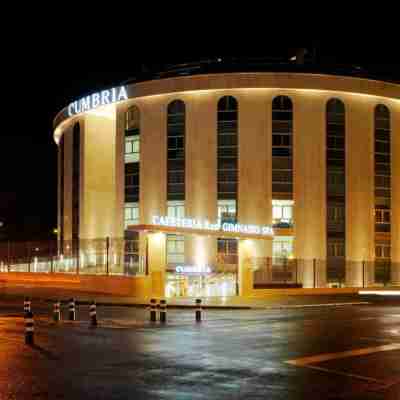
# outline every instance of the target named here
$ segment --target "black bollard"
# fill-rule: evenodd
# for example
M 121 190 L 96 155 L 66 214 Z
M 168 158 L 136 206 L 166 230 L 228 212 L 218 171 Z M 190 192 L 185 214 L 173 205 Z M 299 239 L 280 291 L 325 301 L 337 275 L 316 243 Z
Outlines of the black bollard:
M 166 300 L 161 300 L 160 303 L 160 322 L 162 323 L 166 323 L 167 321 L 167 304 Z
M 60 322 L 61 318 L 60 305 L 60 301 L 56 301 L 54 304 L 53 313 L 53 318 L 56 323 Z
M 69 303 L 69 320 L 71 321 L 75 321 L 76 319 L 75 302 L 76 301 L 72 298 Z
M 195 312 L 196 318 L 196 322 L 201 322 L 202 320 L 202 300 L 200 299 L 196 299 L 196 314 Z
M 29 297 L 25 297 L 24 304 L 24 313 L 25 315 L 31 311 L 31 301 Z
M 93 301 L 90 306 L 89 310 L 90 318 L 90 323 L 91 327 L 97 327 L 98 323 L 97 322 L 97 310 L 96 303 L 97 302 Z
M 155 299 L 151 299 L 150 302 L 150 321 L 152 322 L 156 322 L 157 318 L 156 309 L 157 304 L 157 300 Z
M 33 313 L 30 311 L 26 314 L 25 319 L 25 343 L 28 345 L 34 345 L 34 324 Z

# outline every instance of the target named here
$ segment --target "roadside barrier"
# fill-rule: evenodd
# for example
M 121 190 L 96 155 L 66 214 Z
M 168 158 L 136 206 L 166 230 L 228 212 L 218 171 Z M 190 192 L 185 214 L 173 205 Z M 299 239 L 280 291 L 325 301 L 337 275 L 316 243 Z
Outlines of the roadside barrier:
M 91 327 L 97 327 L 98 324 L 97 319 L 97 310 L 96 303 L 97 302 L 93 301 L 90 306 L 89 308 L 90 322 Z
M 60 301 L 56 301 L 54 304 L 53 313 L 53 319 L 56 323 L 60 322 L 61 318 L 60 303 Z
M 69 304 L 69 320 L 71 321 L 75 321 L 76 319 L 75 302 L 76 301 L 72 298 L 71 297 Z
M 202 300 L 200 299 L 196 299 L 196 313 L 195 311 L 196 322 L 201 322 L 202 320 Z
M 166 300 L 161 300 L 160 303 L 160 322 L 162 323 L 166 323 L 167 321 L 167 304 Z
M 25 343 L 28 345 L 33 345 L 34 343 L 34 322 L 33 313 L 30 311 L 26 314 L 25 319 Z
M 24 311 L 25 315 L 31 311 L 31 301 L 29 297 L 25 297 L 24 304 Z
M 155 299 L 151 299 L 150 302 L 150 322 L 156 322 L 157 318 L 156 308 L 157 306 L 157 300 Z

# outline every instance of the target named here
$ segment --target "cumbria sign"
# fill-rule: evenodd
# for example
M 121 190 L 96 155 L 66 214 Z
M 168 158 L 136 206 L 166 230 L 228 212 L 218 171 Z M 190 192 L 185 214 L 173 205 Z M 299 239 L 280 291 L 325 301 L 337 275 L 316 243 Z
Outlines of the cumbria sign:
M 107 105 L 126 100 L 128 100 L 128 96 L 126 86 L 118 87 L 94 93 L 69 104 L 68 109 L 68 113 L 69 117 L 95 109 L 95 108 Z

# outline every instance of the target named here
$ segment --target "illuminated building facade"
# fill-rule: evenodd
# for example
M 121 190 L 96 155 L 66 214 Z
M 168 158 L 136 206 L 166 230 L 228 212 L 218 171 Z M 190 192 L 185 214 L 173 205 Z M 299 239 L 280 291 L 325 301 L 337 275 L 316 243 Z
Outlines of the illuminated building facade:
M 296 283 L 304 288 L 333 286 L 340 283 L 350 287 L 370 286 L 379 282 L 381 272 L 389 265 L 391 283 L 400 284 L 400 86 L 392 83 L 345 76 L 299 73 L 220 73 L 167 78 L 129 84 L 76 101 L 59 113 L 55 120 L 55 139 L 59 147 L 59 251 L 66 254 L 65 241 L 71 241 L 68 251 L 84 264 L 88 241 L 105 237 L 129 240 L 130 245 L 119 249 L 123 256 L 113 261 L 121 274 L 132 274 L 132 264 L 150 278 L 151 293 L 159 295 L 199 295 L 193 286 L 206 287 L 204 295 L 247 294 L 251 291 L 258 260 L 282 260 L 288 265 L 296 259 Z M 257 228 L 225 233 L 220 228 L 191 231 L 183 222 L 187 219 L 222 226 L 250 225 Z M 260 229 L 273 226 L 274 234 L 262 237 Z M 167 226 L 158 223 L 163 216 L 169 217 Z

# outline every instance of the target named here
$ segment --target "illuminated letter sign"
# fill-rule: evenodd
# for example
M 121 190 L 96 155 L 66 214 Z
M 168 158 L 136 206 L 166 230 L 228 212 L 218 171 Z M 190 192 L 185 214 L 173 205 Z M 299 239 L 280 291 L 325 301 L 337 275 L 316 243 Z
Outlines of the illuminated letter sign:
M 81 113 L 86 112 L 99 107 L 126 100 L 128 100 L 127 90 L 125 86 L 120 86 L 122 87 L 113 88 L 109 90 L 104 90 L 85 97 L 77 101 L 70 103 L 68 107 L 68 113 L 69 117 Z
M 211 223 L 207 220 L 203 220 L 205 221 L 189 218 L 180 218 L 164 216 L 153 216 L 152 221 L 153 225 L 178 228 L 209 231 L 218 231 L 232 233 L 237 233 L 250 235 L 273 236 L 274 232 L 272 226 L 246 225 L 242 224 L 224 223 L 219 222 L 215 223 Z

